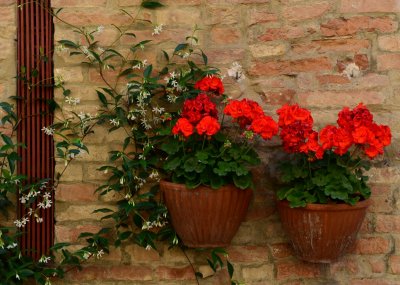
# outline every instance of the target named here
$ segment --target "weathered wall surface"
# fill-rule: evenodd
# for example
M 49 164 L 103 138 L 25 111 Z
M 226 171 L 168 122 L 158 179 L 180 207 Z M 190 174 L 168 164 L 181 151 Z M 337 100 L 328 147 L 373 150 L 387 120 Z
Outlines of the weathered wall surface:
M 246 97 L 262 102 L 265 110 L 275 110 L 285 102 L 296 102 L 312 110 L 316 123 L 335 123 L 337 113 L 344 105 L 352 107 L 363 101 L 374 113 L 377 121 L 391 126 L 394 138 L 388 167 L 371 169 L 371 184 L 373 188 L 373 202 L 355 248 L 339 262 L 329 265 L 317 265 L 300 262 L 293 256 L 275 211 L 272 185 L 265 174 L 269 172 L 268 164 L 259 169 L 259 179 L 249 214 L 229 249 L 231 261 L 236 265 L 236 277 L 250 285 L 273 284 L 318 284 L 389 285 L 400 284 L 400 196 L 399 192 L 400 172 L 398 149 L 400 126 L 400 34 L 399 29 L 400 1 L 392 0 L 206 0 L 165 0 L 167 7 L 156 11 L 144 11 L 143 17 L 159 24 L 165 24 L 165 31 L 156 38 L 151 53 L 145 54 L 150 61 L 157 60 L 159 51 L 163 48 L 170 49 L 183 40 L 195 24 L 202 28 L 199 36 L 211 63 L 221 68 L 223 73 L 235 61 L 244 66 L 246 78 L 238 85 L 231 82 L 226 91 L 236 97 Z M 67 172 L 57 193 L 56 240 L 75 242 L 79 232 L 99 229 L 98 216 L 90 213 L 95 209 L 112 203 L 112 197 L 107 201 L 99 199 L 92 193 L 104 177 L 94 169 L 106 161 L 111 144 L 117 143 L 118 138 L 98 130 L 89 140 L 90 155 L 74 162 Z M 111 285 L 140 284 L 196 284 L 191 269 L 182 253 L 164 248 L 161 255 L 130 245 L 124 245 L 99 262 L 90 263 L 84 271 L 68 275 L 66 280 L 57 284 L 107 284 Z M 103 45 L 109 44 L 116 35 L 110 24 L 124 24 L 127 20 L 119 9 L 123 8 L 132 12 L 137 10 L 138 0 L 53 0 L 53 6 L 65 8 L 60 15 L 66 21 L 93 28 L 102 24 L 105 28 L 102 37 Z M 82 99 L 76 111 L 95 112 L 97 103 L 93 87 L 98 86 L 99 79 L 65 54 L 59 53 L 55 56 L 57 74 L 62 74 L 76 96 Z M 9 95 L 14 88 L 10 74 L 3 67 L 13 71 L 13 28 L 7 28 L 7 33 L 1 33 L 1 53 L 0 93 Z M 13 7 L 0 4 L 0 27 L 12 20 Z M 66 25 L 56 21 L 56 39 L 76 37 Z M 226 284 L 224 273 L 204 280 L 200 284 Z M 199 262 L 205 262 L 196 252 L 190 252 L 191 257 Z M 137 32 L 147 38 L 151 37 L 151 29 Z
M 16 95 L 16 85 L 15 81 L 16 69 L 16 43 L 15 39 L 17 38 L 16 29 L 17 24 L 16 19 L 16 8 L 15 1 L 9 0 L 2 0 L 0 3 L 0 51 L 1 49 L 0 58 L 0 62 L 1 66 L 0 73 L 0 98 L 3 99 Z

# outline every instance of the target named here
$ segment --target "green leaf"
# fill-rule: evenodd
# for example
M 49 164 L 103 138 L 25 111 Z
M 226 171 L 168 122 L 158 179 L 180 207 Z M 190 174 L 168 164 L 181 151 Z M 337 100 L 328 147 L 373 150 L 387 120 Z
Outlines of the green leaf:
M 250 174 L 246 175 L 239 176 L 235 175 L 233 177 L 234 184 L 239 188 L 242 189 L 246 189 L 252 187 L 252 178 Z
M 107 100 L 104 94 L 97 90 L 96 91 L 99 99 L 105 108 L 106 106 L 107 108 L 108 104 Z
M 143 73 L 143 74 L 145 78 L 149 78 L 151 74 L 153 67 L 151 64 L 147 66 Z
M 161 149 L 167 153 L 169 155 L 173 155 L 177 153 L 179 151 L 180 147 L 180 142 L 176 140 L 172 140 L 167 143 L 165 143 L 161 145 Z
M 181 163 L 182 159 L 182 158 L 178 156 L 171 159 L 167 159 L 164 165 L 164 169 L 168 171 L 172 171 L 176 169 Z
M 143 8 L 150 9 L 156 9 L 164 6 L 163 4 L 157 1 L 149 1 L 146 0 L 142 1 L 141 5 Z
M 178 44 L 175 49 L 174 52 L 175 53 L 182 50 L 186 49 L 188 46 L 188 44 L 186 43 L 180 43 L 182 44 Z

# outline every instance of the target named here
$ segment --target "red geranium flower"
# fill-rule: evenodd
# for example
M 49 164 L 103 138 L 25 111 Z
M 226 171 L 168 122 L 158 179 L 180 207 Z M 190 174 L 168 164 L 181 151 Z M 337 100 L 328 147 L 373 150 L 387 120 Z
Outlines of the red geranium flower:
M 174 135 L 183 134 L 183 136 L 188 137 L 193 134 L 193 130 L 194 130 L 193 126 L 189 121 L 188 119 L 184 118 L 179 118 L 172 130 L 172 132 Z
M 222 82 L 220 78 L 213 76 L 207 76 L 195 83 L 194 88 L 205 92 L 212 92 L 218 95 L 222 95 L 224 92 L 224 87 Z
M 211 136 L 217 133 L 220 129 L 220 125 L 218 121 L 218 120 L 213 117 L 209 116 L 207 116 L 203 118 L 202 119 L 197 125 L 196 128 L 197 132 L 199 135 L 206 134 L 207 136 Z
M 233 100 L 228 103 L 224 109 L 224 114 L 229 115 L 237 121 L 241 128 L 244 128 L 252 123 L 254 119 L 264 116 L 264 112 L 257 102 L 246 99 L 240 100 L 242 101 Z
M 258 134 L 264 139 L 270 139 L 275 135 L 278 133 L 278 124 L 269 116 L 264 115 L 259 117 L 254 120 L 253 121 L 250 127 L 251 130 Z
M 218 113 L 215 102 L 214 104 L 207 95 L 203 93 L 204 94 L 200 94 L 193 99 L 189 99 L 185 100 L 183 107 L 182 114 L 181 116 L 188 119 L 192 124 L 197 124 L 203 117 L 207 116 L 211 116 L 216 118 L 218 117 Z

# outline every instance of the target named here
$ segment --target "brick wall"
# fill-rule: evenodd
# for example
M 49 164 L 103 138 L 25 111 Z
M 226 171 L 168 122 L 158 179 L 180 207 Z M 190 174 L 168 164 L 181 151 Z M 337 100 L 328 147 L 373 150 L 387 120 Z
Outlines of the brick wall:
M 399 192 L 400 172 L 398 149 L 400 126 L 400 35 L 399 30 L 400 2 L 395 0 L 207 0 L 166 0 L 167 8 L 143 13 L 143 17 L 159 24 L 165 24 L 165 32 L 155 39 L 152 52 L 147 54 L 149 61 L 157 60 L 157 52 L 163 49 L 172 49 L 197 23 L 202 29 L 199 36 L 211 63 L 221 67 L 224 73 L 234 60 L 243 65 L 247 75 L 239 87 L 233 84 L 227 86 L 227 93 L 235 97 L 246 97 L 262 102 L 265 109 L 274 111 L 284 102 L 296 102 L 312 110 L 316 121 L 321 124 L 334 123 L 337 112 L 345 105 L 353 106 L 362 101 L 375 113 L 377 122 L 391 125 L 394 137 L 389 167 L 371 169 L 371 184 L 373 188 L 373 201 L 357 243 L 353 250 L 339 262 L 329 265 L 317 265 L 302 263 L 293 257 L 275 211 L 273 199 L 273 187 L 267 175 L 271 168 L 267 161 L 271 156 L 263 146 L 259 149 L 265 159 L 265 165 L 259 168 L 257 190 L 248 215 L 229 249 L 231 260 L 236 266 L 236 278 L 250 284 L 332 284 L 373 285 L 400 284 L 400 196 Z M 57 194 L 56 216 L 57 222 L 56 231 L 57 241 L 75 242 L 80 231 L 97 230 L 100 226 L 97 216 L 90 213 L 95 209 L 112 203 L 115 197 L 99 200 L 92 194 L 105 175 L 95 171 L 107 158 L 109 146 L 118 142 L 118 138 L 99 129 L 89 140 L 90 155 L 77 160 L 69 169 Z M 132 245 L 124 245 L 99 262 L 92 263 L 82 272 L 68 275 L 66 280 L 56 284 L 119 284 L 196 284 L 191 269 L 182 253 L 163 248 L 161 256 Z M 66 7 L 60 15 L 69 22 L 90 27 L 105 25 L 101 44 L 108 45 L 116 35 L 110 24 L 124 24 L 127 20 L 119 10 L 135 11 L 140 0 L 52 0 L 54 7 Z M 99 79 L 65 54 L 59 53 L 55 56 L 57 74 L 62 74 L 77 97 L 82 98 L 78 110 L 95 112 L 97 103 L 93 87 L 99 85 Z M 0 61 L 13 71 L 12 48 L 13 29 L 7 27 L 6 40 L 0 43 L 9 53 L 0 55 Z M 0 92 L 9 94 L 13 87 L 10 72 L 5 73 L 2 67 L 1 77 Z M 64 24 L 56 22 L 56 40 L 77 37 Z M 226 275 L 220 274 L 201 281 L 201 284 L 226 284 Z M 13 21 L 10 17 L 13 7 L 0 7 L 0 26 L 6 21 Z M 190 252 L 190 257 L 200 263 L 204 261 L 199 253 Z M 140 30 L 136 34 L 151 38 L 151 30 Z
M 15 77 L 16 73 L 16 44 L 15 40 L 17 36 L 16 31 L 16 10 L 15 1 L 9 0 L 2 0 L 0 3 L 0 27 L 1 31 L 0 36 L 0 62 L 1 66 L 0 73 L 0 98 L 4 99 L 9 97 L 15 95 L 16 89 Z

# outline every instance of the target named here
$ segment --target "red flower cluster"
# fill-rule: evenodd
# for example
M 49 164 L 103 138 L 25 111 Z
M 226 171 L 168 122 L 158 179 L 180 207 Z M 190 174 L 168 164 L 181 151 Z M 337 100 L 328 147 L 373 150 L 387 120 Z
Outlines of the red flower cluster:
M 211 136 L 218 132 L 220 128 L 220 125 L 218 121 L 218 112 L 215 104 L 210 99 L 206 94 L 202 93 L 197 96 L 193 99 L 187 99 L 184 103 L 181 118 L 180 117 L 172 130 L 173 135 L 182 134 L 186 137 L 190 136 L 194 131 L 195 127 L 199 135 L 205 134 Z
M 321 130 L 320 139 L 324 150 L 330 148 L 334 149 L 335 153 L 341 155 L 347 152 L 348 150 L 353 144 L 358 146 L 365 152 L 368 157 L 373 158 L 378 155 L 383 153 L 383 148 L 391 143 L 391 136 L 390 127 L 383 125 L 377 125 L 373 120 L 373 116 L 367 108 L 361 103 L 352 110 L 345 108 L 339 113 L 337 122 L 339 127 L 328 126 Z
M 310 111 L 301 108 L 297 105 L 286 105 L 277 110 L 279 116 L 279 120 L 278 124 L 281 129 L 280 136 L 282 140 L 285 151 L 291 153 L 300 152 L 307 153 L 311 150 L 318 153 L 320 156 L 320 150 L 316 147 L 316 142 L 318 142 L 318 136 L 313 130 L 313 119 L 311 115 Z
M 363 104 L 360 104 L 352 110 L 345 108 L 338 114 L 338 127 L 330 125 L 326 126 L 318 133 L 312 130 L 313 120 L 309 111 L 301 108 L 297 105 L 286 105 L 277 111 L 279 115 L 279 125 L 281 128 L 280 136 L 282 140 L 284 148 L 287 152 L 293 153 L 297 152 L 309 154 L 314 154 L 316 158 L 321 159 L 326 150 L 332 150 L 339 155 L 343 155 L 354 145 L 359 147 L 371 158 L 383 153 L 383 148 L 391 143 L 391 134 L 389 126 L 377 125 L 373 120 L 373 116 Z
M 224 87 L 222 82 L 220 78 L 213 76 L 207 76 L 202 79 L 195 83 L 195 84 L 194 88 L 205 92 L 213 92 L 214 94 L 221 95 L 224 93 Z
M 241 128 L 250 130 L 258 134 L 265 139 L 269 139 L 278 133 L 278 126 L 276 122 L 270 117 L 265 115 L 262 109 L 259 104 L 251 100 L 245 99 L 241 101 L 233 100 L 227 104 L 224 110 L 224 114 L 228 115 L 237 121 Z

